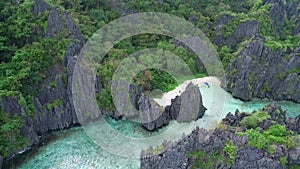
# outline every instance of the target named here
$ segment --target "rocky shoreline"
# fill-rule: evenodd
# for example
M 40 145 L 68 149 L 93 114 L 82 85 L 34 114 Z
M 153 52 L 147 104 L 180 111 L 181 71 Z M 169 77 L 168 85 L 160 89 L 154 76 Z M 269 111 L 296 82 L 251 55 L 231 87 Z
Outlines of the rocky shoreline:
M 8 112 L 11 116 L 24 114 L 24 124 L 20 131 L 22 136 L 23 136 L 29 140 L 28 146 L 18 150 L 11 151 L 9 157 L 12 158 L 20 152 L 28 151 L 33 147 L 40 144 L 43 136 L 54 131 L 66 129 L 80 124 L 75 111 L 72 96 L 72 81 L 74 68 L 76 61 L 76 56 L 78 56 L 85 42 L 82 34 L 71 18 L 68 13 L 57 8 L 51 8 L 49 4 L 42 0 L 35 0 L 32 12 L 36 15 L 42 13 L 49 12 L 48 21 L 47 19 L 48 25 L 44 37 L 58 37 L 61 32 L 67 32 L 71 42 L 66 48 L 62 65 L 59 64 L 51 66 L 48 71 L 48 77 L 45 78 L 42 83 L 32 87 L 40 92 L 35 96 L 31 98 L 35 108 L 35 112 L 34 116 L 27 114 L 24 107 L 20 105 L 17 98 L 9 96 L 3 96 L 0 105 L 4 112 Z M 183 117 L 179 117 L 178 106 L 180 107 L 181 101 L 181 97 L 174 98 L 174 103 L 163 110 L 157 111 L 161 109 L 152 110 L 153 107 L 158 106 L 154 101 L 144 96 L 141 91 L 132 85 L 126 84 L 130 89 L 130 97 L 132 102 L 136 109 L 147 110 L 144 112 L 151 112 L 145 116 L 141 116 L 140 118 L 148 118 L 156 113 L 159 118 L 142 124 L 147 129 L 152 131 L 162 127 L 168 124 L 170 120 L 174 120 L 178 118 L 178 122 L 185 122 L 198 119 L 202 117 L 206 108 L 203 108 L 201 94 L 196 86 L 190 86 L 189 89 L 197 98 L 200 98 L 199 102 L 198 112 L 192 112 L 189 110 L 184 110 L 189 113 L 197 113 L 192 116 L 188 116 L 193 118 L 189 119 Z M 109 111 L 101 110 L 101 114 L 105 114 L 106 114 L 117 120 L 125 116 L 115 111 Z M 85 115 L 84 119 L 91 120 L 98 118 L 100 114 L 92 114 L 88 115 Z M 97 77 L 95 87 L 97 94 L 103 89 L 101 88 L 100 81 Z M 56 103 L 61 103 L 54 106 L 48 106 Z M 181 96 L 187 98 L 188 93 Z M 1 161 L 5 160 L 0 156 Z
M 31 98 L 36 109 L 34 116 L 28 115 L 17 99 L 9 96 L 2 97 L 0 107 L 11 116 L 18 115 L 24 117 L 24 125 L 21 129 L 21 134 L 30 141 L 26 148 L 10 152 L 12 158 L 16 153 L 21 152 L 41 143 L 43 136 L 50 132 L 69 128 L 79 124 L 72 100 L 72 79 L 75 61 L 85 42 L 82 34 L 68 13 L 58 8 L 53 8 L 43 0 L 34 0 L 33 14 L 49 12 L 47 28 L 44 37 L 55 37 L 65 31 L 72 43 L 66 47 L 62 65 L 58 64 L 52 66 L 47 73 L 48 77 L 39 85 L 32 87 L 39 93 Z M 255 97 L 277 100 L 289 100 L 300 103 L 300 96 L 298 92 L 300 88 L 299 72 L 300 62 L 300 47 L 285 52 L 281 51 L 274 51 L 264 45 L 264 39 L 259 36 L 259 25 L 257 21 L 250 20 L 240 24 L 229 38 L 215 37 L 215 43 L 220 46 L 225 44 L 235 49 L 238 43 L 247 38 L 253 37 L 250 41 L 244 44 L 241 50 L 226 71 L 226 76 L 222 82 L 222 87 L 232 93 L 234 97 L 247 101 Z M 233 140 L 234 144 L 238 146 L 246 145 L 248 141 L 245 136 L 236 136 L 235 131 L 218 129 L 212 132 L 197 128 L 191 135 L 184 138 L 176 144 L 166 143 L 165 148 L 165 153 L 150 157 L 149 152 L 142 154 L 142 168 L 157 168 L 171 166 L 181 168 L 187 168 L 194 163 L 194 159 L 187 156 L 189 152 L 205 147 L 206 153 L 211 154 L 215 148 L 224 148 L 225 140 Z M 167 125 L 170 120 L 176 120 L 180 122 L 195 120 L 202 117 L 206 109 L 202 104 L 201 98 L 198 107 L 189 106 L 182 117 L 179 113 L 180 102 L 187 103 L 191 101 L 193 93 L 197 99 L 201 94 L 196 86 L 190 86 L 186 92 L 172 100 L 170 105 L 162 109 L 152 100 L 141 94 L 140 90 L 133 90 L 131 100 L 134 104 L 136 109 L 143 110 L 150 114 L 142 114 L 140 118 L 146 122 L 141 124 L 147 129 L 152 131 Z M 278 161 L 278 157 L 286 157 L 289 165 L 300 164 L 300 149 L 288 150 L 282 146 L 276 147 L 276 152 L 274 156 L 251 147 L 247 146 L 240 149 L 236 157 L 236 162 L 232 167 L 238 168 L 248 166 L 252 167 L 279 168 L 285 168 Z M 299 16 L 297 9 L 297 3 L 290 3 L 285 7 L 282 0 L 264 0 L 263 3 L 273 3 L 270 13 L 273 23 L 279 23 L 281 30 L 284 17 L 275 15 L 279 9 L 280 15 L 287 13 L 288 17 Z M 269 128 L 273 121 L 286 126 L 290 131 L 300 134 L 300 117 L 292 119 L 287 119 L 280 108 L 280 116 L 269 111 L 271 118 L 258 124 L 264 130 Z M 243 117 L 249 116 L 240 112 L 234 115 L 230 114 L 222 121 L 228 128 L 232 127 L 237 128 Z M 116 119 L 120 119 L 123 115 L 117 112 L 102 110 L 101 114 L 107 114 Z M 297 19 L 297 26 L 294 31 L 295 35 L 300 32 L 299 19 Z M 92 119 L 100 115 L 92 114 L 85 119 Z M 232 16 L 224 15 L 224 20 L 231 20 Z M 97 92 L 101 91 L 101 85 L 95 86 Z M 276 105 L 271 105 L 272 110 L 279 109 Z M 4 159 L 0 155 L 0 168 Z M 55 103 L 61 103 L 55 106 L 47 106 Z M 153 121 L 149 122 L 154 117 L 159 117 Z M 227 168 L 220 164 L 219 168 Z M 200 111 L 192 112 L 196 108 Z M 228 23 L 220 23 L 221 26 Z M 186 114 L 195 113 L 191 116 Z
M 142 121 L 150 121 L 148 122 L 142 122 L 142 126 L 151 131 L 155 130 L 167 125 L 170 120 L 175 120 L 180 123 L 189 122 L 197 120 L 203 116 L 206 109 L 203 105 L 202 98 L 200 91 L 197 85 L 190 83 L 182 94 L 171 100 L 171 105 L 166 106 L 163 111 L 163 107 L 159 106 L 153 99 L 143 99 L 139 101 L 139 109 L 142 113 L 141 112 L 139 116 Z
M 252 115 L 245 113 L 241 113 L 237 111 L 233 116 L 230 112 L 219 126 L 219 127 L 212 131 L 207 130 L 200 128 L 195 129 L 190 135 L 184 137 L 176 143 L 166 142 L 162 145 L 163 149 L 159 154 L 154 148 L 141 152 L 141 168 L 145 169 L 162 168 L 170 168 L 177 169 L 190 168 L 196 164 L 198 159 L 199 160 L 201 168 L 209 167 L 208 168 L 264 168 L 268 169 L 277 168 L 286 168 L 287 166 L 300 167 L 300 140 L 296 136 L 297 146 L 287 148 L 285 145 L 277 144 L 272 145 L 272 152 L 270 152 L 266 149 L 259 149 L 249 145 L 249 140 L 248 136 L 242 136 L 236 133 L 245 131 L 247 129 L 241 125 L 241 121 L 246 117 L 250 117 Z M 281 109 L 281 107 L 274 104 L 270 104 L 261 110 L 268 113 L 269 117 L 259 122 L 258 126 L 263 130 L 267 130 L 271 125 L 280 124 L 287 127 L 287 131 L 292 131 L 295 135 L 299 135 L 300 120 L 300 116 L 293 118 L 286 118 L 285 111 Z M 236 148 L 236 153 L 234 156 L 234 160 L 229 164 L 224 161 L 229 158 L 225 150 L 228 142 L 232 143 Z M 223 161 L 214 161 L 216 156 L 221 159 L 226 159 Z M 198 156 L 193 156 L 193 153 L 198 154 Z M 199 157 L 202 152 L 204 156 Z

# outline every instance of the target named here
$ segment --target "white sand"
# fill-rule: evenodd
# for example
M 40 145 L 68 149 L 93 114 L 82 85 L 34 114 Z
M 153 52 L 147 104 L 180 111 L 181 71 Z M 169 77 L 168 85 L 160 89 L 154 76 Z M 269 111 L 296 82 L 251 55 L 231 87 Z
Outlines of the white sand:
M 167 105 L 171 105 L 171 99 L 173 99 L 177 96 L 181 95 L 185 90 L 188 84 L 191 82 L 194 84 L 200 86 L 198 87 L 203 87 L 207 86 L 203 83 L 208 81 L 209 85 L 220 85 L 220 81 L 217 77 L 211 76 L 207 76 L 209 77 L 200 78 L 196 79 L 188 80 L 178 86 L 173 90 L 163 94 L 162 98 L 155 98 L 154 101 L 155 101 L 161 106 L 166 107 Z

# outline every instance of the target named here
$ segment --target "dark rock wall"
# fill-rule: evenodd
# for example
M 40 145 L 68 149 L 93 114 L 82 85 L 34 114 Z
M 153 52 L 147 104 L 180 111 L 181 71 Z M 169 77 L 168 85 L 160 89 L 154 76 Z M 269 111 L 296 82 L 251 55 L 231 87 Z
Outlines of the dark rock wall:
M 263 41 L 259 39 L 254 40 L 254 41 L 244 44 L 243 49 L 233 61 L 231 65 L 227 68 L 226 75 L 221 84 L 223 88 L 232 93 L 234 97 L 247 101 L 248 101 L 255 97 L 272 99 L 277 100 L 291 100 L 300 103 L 300 96 L 297 91 L 300 91 L 300 75 L 297 71 L 300 67 L 299 47 L 294 50 L 290 54 L 286 54 L 280 51 L 273 51 L 263 45 Z
M 299 164 L 300 154 L 299 147 L 294 148 L 289 150 L 285 147 L 281 145 L 276 145 L 274 148 L 274 154 L 270 154 L 265 151 L 259 150 L 253 147 L 248 147 L 248 140 L 247 136 L 236 136 L 235 131 L 231 131 L 230 127 L 238 127 L 241 119 L 245 117 L 245 114 L 236 112 L 236 115 L 228 114 L 226 118 L 223 121 L 225 125 L 229 126 L 228 130 L 218 129 L 213 131 L 197 128 L 188 136 L 183 136 L 183 138 L 176 143 L 168 142 L 163 142 L 163 151 L 158 154 L 153 154 L 153 148 L 150 147 L 149 149 L 141 153 L 141 169 L 159 169 L 163 168 L 182 169 L 190 168 L 194 163 L 193 158 L 189 158 L 188 154 L 195 151 L 202 150 L 209 156 L 215 152 L 215 150 L 223 150 L 227 141 L 231 141 L 234 145 L 238 147 L 236 156 L 235 157 L 235 163 L 230 167 L 234 169 L 249 168 L 259 168 L 272 169 L 276 168 L 280 169 L 286 167 L 280 164 L 278 159 L 281 157 L 287 157 L 287 161 L 289 165 Z M 285 119 L 285 112 L 278 106 L 271 104 L 263 109 L 271 115 L 270 121 L 275 121 L 280 122 L 287 126 L 288 129 L 298 134 L 299 134 L 297 127 L 299 126 L 299 120 L 300 116 L 294 119 Z M 213 168 L 228 168 L 223 164 L 215 163 Z M 263 122 L 258 125 L 263 128 L 265 123 Z M 280 113 L 277 113 L 279 109 Z M 298 126 L 296 126 L 297 122 Z
M 66 12 L 60 13 L 59 9 L 50 9 L 50 5 L 41 0 L 35 0 L 33 11 L 34 14 L 42 13 L 50 10 L 48 21 L 48 27 L 46 31 L 46 37 L 55 37 L 62 33 L 67 33 L 71 43 L 66 48 L 64 56 L 64 64 L 56 64 L 50 67 L 47 73 L 48 77 L 45 78 L 42 83 L 32 87 L 39 93 L 31 98 L 36 110 L 33 118 L 29 115 L 25 115 L 24 119 L 25 123 L 21 130 L 21 134 L 29 139 L 29 147 L 38 144 L 41 136 L 47 132 L 55 130 L 67 128 L 78 123 L 78 120 L 75 113 L 72 98 L 71 84 L 73 71 L 76 58 L 75 56 L 79 54 L 81 49 L 85 43 L 82 35 L 73 22 L 70 16 Z M 11 115 L 25 113 L 24 107 L 19 104 L 17 99 L 9 96 L 10 97 L 2 97 L 1 106 L 5 112 L 9 112 Z M 55 102 L 60 100 L 61 104 L 54 106 L 47 107 L 47 105 Z M 56 85 L 50 85 L 54 83 Z
M 2 168 L 3 160 L 3 158 L 0 154 L 0 169 Z
M 202 98 L 200 91 L 197 86 L 190 83 L 182 94 L 171 100 L 171 105 L 167 106 L 163 109 L 156 103 L 151 99 L 145 97 L 141 97 L 139 101 L 140 118 L 144 127 L 149 130 L 155 130 L 164 126 L 168 124 L 170 120 L 175 120 L 181 123 L 184 122 L 189 122 L 197 120 L 203 116 L 206 109 L 203 105 Z
M 119 80 L 112 83 L 113 88 L 117 89 L 119 91 L 111 93 L 114 97 L 114 103 L 117 109 L 111 116 L 119 118 L 123 116 L 129 119 L 139 119 L 139 121 L 147 130 L 152 131 L 165 126 L 172 120 L 176 120 L 179 122 L 188 122 L 199 119 L 203 116 L 206 109 L 203 105 L 202 98 L 200 91 L 197 86 L 190 83 L 182 94 L 171 100 L 171 105 L 169 105 L 164 108 L 156 103 L 153 99 L 145 95 L 140 88 L 123 80 Z
M 50 5 L 45 2 L 46 1 L 40 0 L 34 0 L 34 6 L 32 12 L 34 15 L 38 15 L 39 13 L 43 13 L 50 10 L 51 9 Z
M 234 97 L 247 101 L 248 101 L 255 97 L 262 98 L 267 98 L 277 100 L 290 100 L 299 103 L 300 99 L 297 91 L 300 91 L 300 87 L 299 68 L 300 70 L 299 46 L 292 51 L 291 49 L 274 51 L 264 45 L 264 37 L 259 36 L 259 23 L 253 19 L 239 24 L 233 34 L 229 38 L 225 39 L 220 36 L 215 38 L 215 43 L 219 46 L 226 45 L 231 48 L 237 50 L 237 44 L 241 42 L 246 38 L 250 40 L 244 44 L 241 51 L 237 55 L 232 62 L 227 68 L 225 77 L 222 82 L 222 87 L 226 90 L 232 93 Z M 300 28 L 299 13 L 298 7 L 299 1 L 268 0 L 264 0 L 263 5 L 267 4 L 271 5 L 269 15 L 272 22 L 270 26 L 274 35 L 271 35 L 278 38 L 283 35 L 283 30 L 286 20 L 296 19 L 296 26 L 292 32 L 295 35 L 299 33 Z M 224 15 L 223 18 L 226 21 L 231 19 L 230 15 Z M 221 20 L 219 26 L 225 24 Z

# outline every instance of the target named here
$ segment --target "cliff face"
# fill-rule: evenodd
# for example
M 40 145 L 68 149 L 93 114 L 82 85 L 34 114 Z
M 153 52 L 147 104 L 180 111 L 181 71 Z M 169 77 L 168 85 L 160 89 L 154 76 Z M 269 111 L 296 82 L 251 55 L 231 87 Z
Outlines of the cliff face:
M 2 168 L 3 162 L 3 158 L 4 157 L 0 156 L 0 168 Z
M 170 120 L 175 120 L 180 123 L 185 122 L 189 122 L 197 120 L 203 116 L 206 109 L 203 105 L 202 98 L 200 91 L 197 86 L 190 83 L 182 94 L 171 100 L 171 105 L 165 107 L 165 110 L 161 107 L 151 99 L 148 98 L 143 95 L 139 100 L 139 110 L 141 110 L 140 117 L 142 124 L 146 129 L 151 130 L 155 130 L 164 126 L 168 124 Z
M 243 100 L 248 101 L 255 97 L 264 98 L 268 98 L 276 100 L 291 100 L 300 103 L 300 96 L 294 91 L 300 91 L 300 61 L 299 52 L 300 46 L 290 53 L 284 53 L 281 51 L 273 51 L 267 47 L 265 47 L 263 41 L 259 39 L 254 40 L 254 41 L 244 44 L 242 51 L 236 57 L 226 71 L 226 75 L 222 82 L 222 87 L 231 92 L 235 98 L 239 98 Z
M 85 42 L 80 30 L 77 28 L 72 19 L 67 13 L 56 8 L 52 9 L 49 4 L 41 0 L 35 0 L 34 6 L 32 12 L 36 15 L 49 11 L 48 22 L 48 26 L 46 29 L 45 36 L 53 38 L 67 38 L 72 42 L 66 47 L 62 63 L 56 63 L 47 70 L 47 76 L 41 83 L 31 87 L 35 90 L 39 92 L 31 98 L 35 108 L 35 112 L 33 116 L 27 115 L 23 106 L 21 106 L 16 98 L 10 96 L 6 96 L 1 99 L 1 107 L 12 116 L 17 114 L 24 117 L 24 124 L 20 131 L 22 135 L 29 140 L 29 147 L 39 144 L 42 136 L 46 133 L 51 131 L 64 129 L 73 125 L 77 125 L 79 121 L 74 108 L 74 104 L 72 98 L 72 80 L 76 58 L 79 54 Z M 149 113 L 145 116 L 152 116 L 156 113 L 160 117 L 148 123 L 143 123 L 142 125 L 149 130 L 154 130 L 162 127 L 168 124 L 169 121 L 176 119 L 179 121 L 184 122 L 198 119 L 203 116 L 205 109 L 202 104 L 202 100 L 200 92 L 196 86 L 190 86 L 187 90 L 188 93 L 176 98 L 171 106 L 168 106 L 165 111 L 161 108 L 155 107 L 155 103 L 148 98 L 134 85 L 124 84 L 128 87 L 130 94 L 130 100 L 136 109 L 144 110 Z M 184 111 L 185 113 L 183 117 L 178 117 L 179 113 L 176 109 L 180 108 L 181 98 L 189 102 L 189 93 L 193 92 L 196 98 L 200 98 L 197 105 L 199 110 L 198 112 L 191 112 L 195 107 L 191 107 Z M 123 116 L 131 117 L 129 116 L 136 116 L 136 114 L 131 115 L 123 112 L 121 113 L 117 111 L 107 111 L 101 110 L 101 114 L 107 114 L 117 119 L 121 118 Z M 82 119 L 88 120 L 97 118 L 99 115 L 92 114 L 86 115 L 86 113 Z M 101 92 L 101 85 L 100 81 L 97 77 L 95 87 L 97 92 Z M 122 101 L 128 98 L 119 98 L 116 106 L 122 106 Z M 15 154 L 17 152 L 11 152 L 11 155 Z M 191 116 L 187 116 L 189 112 Z
M 183 136 L 183 138 L 176 143 L 168 142 L 163 142 L 163 151 L 157 154 L 153 154 L 153 147 L 141 153 L 141 168 L 145 169 L 162 168 L 183 169 L 190 168 L 199 160 L 190 155 L 192 152 L 199 151 L 204 153 L 204 155 L 198 154 L 202 158 L 201 165 L 210 165 L 210 167 L 206 166 L 206 168 L 229 168 L 227 163 L 225 161 L 221 162 L 219 160 L 227 157 L 226 153 L 223 152 L 229 141 L 238 148 L 234 156 L 234 160 L 230 167 L 234 169 L 247 168 L 265 168 L 269 169 L 276 168 L 286 168 L 278 159 L 283 157 L 287 160 L 286 164 L 291 165 L 298 165 L 300 160 L 299 146 L 289 149 L 282 145 L 274 145 L 274 153 L 270 153 L 265 150 L 260 150 L 255 147 L 248 145 L 249 139 L 247 136 L 239 136 L 235 133 L 245 130 L 241 126 L 241 120 L 250 115 L 247 114 L 236 112 L 235 116 L 229 113 L 223 121 L 224 127 L 211 131 L 199 128 L 195 129 L 189 136 Z M 287 119 L 285 116 L 285 112 L 279 107 L 273 104 L 271 104 L 262 110 L 265 111 L 270 115 L 270 118 L 264 120 L 257 125 L 265 130 L 275 123 L 285 125 L 288 129 L 299 135 L 299 130 L 291 125 L 299 126 L 299 116 L 294 119 Z
M 300 103 L 300 98 L 296 91 L 300 91 L 300 61 L 299 52 L 300 46 L 298 46 L 293 49 L 287 48 L 280 49 L 268 47 L 266 37 L 262 37 L 258 31 L 263 27 L 255 21 L 247 21 L 240 24 L 229 38 L 225 39 L 218 37 L 215 39 L 215 43 L 220 46 L 225 44 L 231 48 L 237 48 L 236 45 L 239 40 L 247 38 L 249 40 L 244 43 L 242 47 L 227 68 L 225 77 L 221 84 L 224 89 L 232 93 L 233 96 L 242 100 L 248 101 L 255 97 L 262 98 L 267 98 L 275 100 L 289 100 Z M 285 2 L 282 0 L 264 0 L 262 5 L 270 5 L 269 14 L 274 37 L 284 37 L 284 26 L 295 19 L 297 20 L 292 32 L 296 36 L 299 32 L 299 17 L 300 13 L 297 7 L 299 3 L 298 1 L 293 1 Z
M 157 104 L 153 99 L 146 96 L 137 86 L 130 84 L 125 81 L 121 80 L 112 84 L 116 87 L 121 91 L 128 91 L 124 92 L 116 93 L 114 97 L 116 98 L 114 101 L 116 106 L 118 109 L 123 111 L 121 112 L 116 111 L 110 116 L 119 118 L 123 116 L 129 119 L 133 118 L 138 118 L 142 126 L 146 128 L 147 130 L 152 131 L 165 126 L 168 125 L 171 120 L 175 120 L 179 122 L 189 122 L 202 118 L 206 109 L 203 105 L 202 98 L 200 91 L 197 86 L 190 83 L 182 94 L 171 100 L 171 105 L 169 105 L 164 108 Z M 129 93 L 129 101 L 126 93 Z M 127 105 L 131 104 L 132 107 Z
M 50 6 L 42 0 L 35 0 L 33 11 L 34 14 L 42 13 L 50 10 L 48 18 L 48 26 L 46 32 L 46 37 L 56 37 L 63 32 L 67 33 L 71 43 L 67 47 L 65 51 L 63 65 L 59 64 L 52 65 L 47 72 L 47 76 L 42 83 L 32 87 L 40 93 L 32 97 L 33 102 L 36 110 L 34 116 L 25 115 L 24 120 L 25 124 L 21 129 L 21 134 L 29 140 L 29 146 L 31 146 L 39 143 L 40 136 L 49 131 L 61 129 L 69 127 L 74 124 L 77 124 L 78 122 L 74 109 L 71 93 L 71 84 L 73 68 L 76 60 L 75 55 L 78 55 L 85 42 L 79 29 L 76 27 L 71 18 L 67 13 L 60 13 L 58 9 L 50 9 Z M 11 115 L 18 114 L 20 115 L 25 112 L 24 108 L 18 103 L 18 100 L 12 97 L 2 97 L 1 106 L 5 112 L 9 112 Z

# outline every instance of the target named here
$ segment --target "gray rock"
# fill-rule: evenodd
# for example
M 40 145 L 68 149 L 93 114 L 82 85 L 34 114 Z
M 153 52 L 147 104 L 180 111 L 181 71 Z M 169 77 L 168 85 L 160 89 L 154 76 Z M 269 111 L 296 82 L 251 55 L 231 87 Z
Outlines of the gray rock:
M 217 46 L 221 46 L 225 45 L 233 49 L 235 49 L 237 45 L 237 44 L 241 42 L 247 38 L 250 38 L 254 36 L 257 36 L 259 32 L 259 25 L 258 21 L 254 20 L 249 20 L 247 21 L 241 22 L 236 28 L 234 32 L 226 39 L 222 36 L 219 36 L 215 37 L 214 41 Z M 216 33 L 218 33 L 221 29 L 222 27 L 227 25 L 230 20 L 234 18 L 233 17 L 229 15 L 224 15 L 220 17 L 220 20 L 224 18 L 226 20 L 222 21 L 218 21 L 220 22 L 216 25 Z
M 239 24 L 233 33 L 229 38 L 225 40 L 225 44 L 229 47 L 231 48 L 235 48 L 238 43 L 242 42 L 245 38 L 249 38 L 258 34 L 259 26 L 259 25 L 258 21 L 253 20 L 249 20 L 244 22 L 243 22 Z
M 123 115 L 129 119 L 138 117 L 139 115 L 139 103 L 142 93 L 142 91 L 136 86 L 124 80 L 119 80 L 117 81 L 113 81 L 112 84 L 112 95 L 114 99 L 114 103 L 117 110 L 120 115 Z M 147 101 L 145 101 L 144 100 L 140 102 L 143 103 Z M 144 107 L 143 107 L 143 108 L 147 109 Z
M 8 96 L 2 96 L 1 101 L 1 106 L 4 112 L 10 113 L 11 116 L 17 115 L 23 113 L 21 112 L 25 112 L 24 106 L 23 108 L 19 103 L 17 98 Z
M 300 17 L 296 17 L 298 18 L 296 21 L 296 25 L 294 29 L 292 31 L 293 35 L 297 35 L 300 31 Z
M 288 163 L 292 165 L 296 165 L 294 164 L 300 165 L 300 147 L 296 147 L 298 148 L 295 148 L 289 151 L 288 154 Z
M 143 126 L 147 128 L 149 130 L 154 130 L 163 126 L 167 124 L 172 119 L 166 118 L 165 119 L 165 115 L 163 107 L 159 106 L 154 100 L 146 97 L 142 93 L 142 95 L 138 103 L 139 105 L 139 109 L 140 113 L 139 117 L 141 121 Z
M 76 59 L 74 56 L 78 55 L 84 43 L 83 37 L 79 30 L 75 25 L 67 13 L 60 14 L 56 9 L 52 9 L 48 17 L 48 27 L 45 36 L 54 37 L 63 32 L 68 32 L 71 40 L 71 44 L 67 46 L 64 56 L 64 65 L 53 65 L 47 73 L 47 77 L 42 83 L 32 87 L 32 90 L 38 91 L 36 95 L 32 99 L 35 109 L 35 113 L 34 117 L 27 115 L 23 106 L 21 106 L 16 98 L 3 96 L 1 100 L 1 107 L 6 112 L 10 113 L 11 115 L 24 113 L 24 126 L 21 127 L 21 134 L 29 140 L 28 147 L 38 144 L 40 141 L 40 137 L 44 134 L 50 131 L 66 128 L 79 123 L 75 112 L 72 97 L 72 87 L 71 83 Z M 42 0 L 35 0 L 33 12 L 35 14 L 44 12 L 50 9 L 50 6 Z M 48 105 L 56 101 L 60 101 L 60 104 L 52 107 Z M 55 82 L 55 86 L 49 84 Z M 93 114 L 91 117 L 95 117 Z
M 48 26 L 46 30 L 46 36 L 50 37 L 54 37 L 60 33 L 65 29 L 65 23 L 59 14 L 57 10 L 58 9 L 52 9 L 50 12 L 50 13 L 48 17 Z
M 279 159 L 280 157 L 284 157 L 288 154 L 288 150 L 285 146 L 281 145 L 275 145 L 273 146 L 274 150 L 274 157 Z
M 203 117 L 204 113 L 206 110 L 207 109 L 203 106 L 202 97 L 199 89 L 198 86 L 194 85 L 191 82 L 186 88 L 186 89 L 180 96 L 181 106 L 178 108 L 180 111 L 177 118 L 175 119 L 179 122 L 190 122 L 198 119 L 202 117 Z
M 182 94 L 171 100 L 171 104 L 164 109 L 152 100 L 142 95 L 138 103 L 140 112 L 140 117 L 143 126 L 150 130 L 154 130 L 162 127 L 168 124 L 170 120 L 175 120 L 179 122 L 189 122 L 202 118 L 206 109 L 203 105 L 202 101 L 202 97 L 200 91 L 197 86 L 190 83 Z
M 3 162 L 3 158 L 0 154 L 0 169 L 2 169 Z
M 38 15 L 39 13 L 43 13 L 50 10 L 51 8 L 49 4 L 42 0 L 34 0 L 34 2 L 33 11 L 32 11 L 34 15 Z
M 287 128 L 293 131 L 298 134 L 300 134 L 300 115 L 295 118 L 289 119 L 288 118 L 287 124 Z
M 269 14 L 272 21 L 272 26 L 275 31 L 278 35 L 282 32 L 284 24 L 285 8 L 283 0 L 274 0 L 271 7 L 270 12 Z
M 287 2 L 286 7 L 286 14 L 288 19 L 290 20 L 293 16 L 297 16 L 298 14 L 298 10 L 297 12 L 298 3 L 300 3 L 296 0 L 292 0 L 294 1 Z
M 299 74 L 293 72 L 293 70 L 297 70 L 300 66 L 300 60 L 295 51 L 290 54 L 288 58 L 283 57 L 283 52 L 279 51 L 273 51 L 263 45 L 263 41 L 259 39 L 254 40 L 254 41 L 247 43 L 243 46 L 243 49 L 228 67 L 226 73 L 225 77 L 222 81 L 221 86 L 226 90 L 232 93 L 234 97 L 247 101 L 251 100 L 253 97 L 266 98 L 277 100 L 291 100 L 300 103 L 300 96 L 293 91 L 300 91 L 300 81 Z
M 234 164 L 230 167 L 233 169 L 248 168 L 255 169 L 259 168 L 268 169 L 281 169 L 286 168 L 286 166 L 282 166 L 279 161 L 279 157 L 287 157 L 288 164 L 299 164 L 300 159 L 300 150 L 298 147 L 288 151 L 286 147 L 282 145 L 274 145 L 274 154 L 270 154 L 265 150 L 260 150 L 256 148 L 247 146 L 248 140 L 247 136 L 237 136 L 235 132 L 227 129 L 232 127 L 229 122 L 225 125 L 228 125 L 226 130 L 221 129 L 217 129 L 212 132 L 204 129 L 197 128 L 189 135 L 184 137 L 175 144 L 163 144 L 164 151 L 155 155 L 151 153 L 153 149 L 150 149 L 141 153 L 141 169 L 148 168 L 190 168 L 194 164 L 195 160 L 192 158 L 188 158 L 185 156 L 191 152 L 200 150 L 204 151 L 207 156 L 211 155 L 217 150 L 221 151 L 221 155 L 226 156 L 222 151 L 227 141 L 231 141 L 237 148 L 237 153 Z M 273 111 L 278 109 L 284 113 L 281 108 L 273 104 L 270 104 L 264 108 L 274 119 L 279 117 L 282 115 L 277 116 L 273 116 Z M 226 121 L 240 121 L 241 113 L 236 113 L 235 117 L 231 114 L 228 116 Z M 215 162 L 214 168 L 230 168 L 224 164 Z M 233 120 L 229 120 L 230 118 L 234 118 Z

